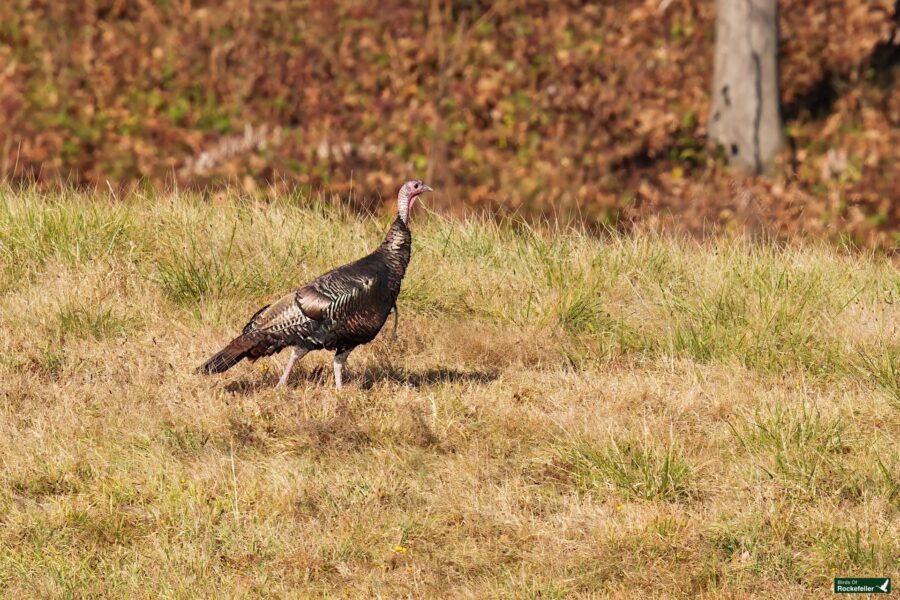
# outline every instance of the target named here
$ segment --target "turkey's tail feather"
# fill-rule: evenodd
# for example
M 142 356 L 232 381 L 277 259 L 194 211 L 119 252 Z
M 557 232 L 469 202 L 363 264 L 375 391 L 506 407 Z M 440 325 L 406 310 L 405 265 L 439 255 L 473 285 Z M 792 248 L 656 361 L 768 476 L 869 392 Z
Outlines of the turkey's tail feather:
M 251 352 L 257 344 L 258 340 L 246 335 L 241 335 L 233 340 L 224 348 L 210 358 L 202 365 L 197 370 L 198 373 L 207 374 L 213 374 L 225 372 L 246 357 L 251 356 Z

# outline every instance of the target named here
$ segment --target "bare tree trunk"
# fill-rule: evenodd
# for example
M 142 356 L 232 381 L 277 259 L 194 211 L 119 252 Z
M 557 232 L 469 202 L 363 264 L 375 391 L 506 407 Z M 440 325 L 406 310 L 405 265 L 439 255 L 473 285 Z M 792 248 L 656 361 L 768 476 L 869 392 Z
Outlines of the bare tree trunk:
M 782 127 L 779 102 L 778 77 L 778 55 L 777 0 L 717 0 L 717 9 L 714 78 L 709 132 L 712 139 L 724 145 L 731 164 L 747 167 L 760 174 L 782 144 Z

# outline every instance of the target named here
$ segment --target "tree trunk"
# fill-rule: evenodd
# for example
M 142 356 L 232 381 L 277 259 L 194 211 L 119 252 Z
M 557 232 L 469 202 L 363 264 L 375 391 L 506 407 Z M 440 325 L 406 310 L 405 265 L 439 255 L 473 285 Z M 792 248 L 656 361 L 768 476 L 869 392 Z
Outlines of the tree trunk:
M 709 133 L 712 139 L 723 144 L 731 164 L 750 168 L 756 173 L 761 173 L 782 144 L 782 127 L 779 102 L 778 75 L 778 55 L 777 0 L 717 0 L 716 36 L 713 87 Z

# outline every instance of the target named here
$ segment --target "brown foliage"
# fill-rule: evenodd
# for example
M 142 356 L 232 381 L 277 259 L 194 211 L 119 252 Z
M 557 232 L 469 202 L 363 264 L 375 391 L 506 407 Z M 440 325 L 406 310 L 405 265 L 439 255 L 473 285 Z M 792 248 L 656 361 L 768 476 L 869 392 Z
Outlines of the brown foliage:
M 592 223 L 618 224 L 647 218 L 695 230 L 714 224 L 772 227 L 781 232 L 844 233 L 859 242 L 891 247 L 900 221 L 900 97 L 897 92 L 897 14 L 893 0 L 782 0 L 782 94 L 792 146 L 768 178 L 745 179 L 729 171 L 706 141 L 705 125 L 711 74 L 714 4 L 708 0 L 543 3 L 527 0 L 405 3 L 394 0 L 380 3 L 223 0 L 219 2 L 88 0 L 65 2 L 8 0 L 0 8 L 0 177 L 74 180 L 79 183 L 177 180 L 182 186 L 238 181 L 249 190 L 276 191 L 280 184 L 326 186 L 369 208 L 393 193 L 399 179 L 415 174 L 430 179 L 444 191 L 442 209 L 462 211 L 477 205 L 530 215 L 578 216 Z

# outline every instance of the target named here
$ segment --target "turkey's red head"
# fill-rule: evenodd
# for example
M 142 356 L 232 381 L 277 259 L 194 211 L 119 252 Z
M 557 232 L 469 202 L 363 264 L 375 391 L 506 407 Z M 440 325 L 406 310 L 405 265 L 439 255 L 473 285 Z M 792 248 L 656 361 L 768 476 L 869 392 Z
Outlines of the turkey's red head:
M 409 216 L 417 198 L 423 193 L 432 192 L 433 189 L 420 180 L 412 180 L 407 182 L 402 186 L 398 195 L 398 210 L 400 217 L 404 223 L 408 223 Z

